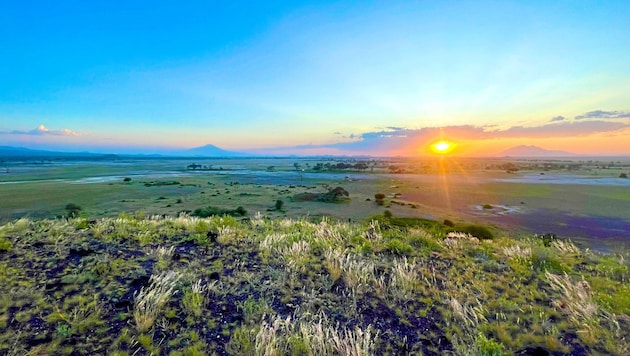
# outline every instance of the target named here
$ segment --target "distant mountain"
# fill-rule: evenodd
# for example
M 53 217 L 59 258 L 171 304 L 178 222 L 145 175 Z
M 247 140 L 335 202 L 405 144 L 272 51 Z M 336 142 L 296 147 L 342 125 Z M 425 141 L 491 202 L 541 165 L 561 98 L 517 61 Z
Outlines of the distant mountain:
M 86 152 L 61 152 L 42 150 L 30 149 L 21 147 L 5 146 L 0 146 L 0 157 L 21 158 L 37 158 L 60 157 L 98 157 L 107 156 L 104 154 L 98 154 Z
M 498 156 L 521 157 L 559 157 L 576 156 L 576 154 L 565 151 L 557 150 L 549 150 L 539 147 L 531 145 L 520 145 L 508 149 L 501 152 Z
M 206 145 L 178 152 L 178 155 L 206 157 L 236 157 L 251 156 L 251 154 L 242 153 L 224 150 L 216 146 L 211 144 Z

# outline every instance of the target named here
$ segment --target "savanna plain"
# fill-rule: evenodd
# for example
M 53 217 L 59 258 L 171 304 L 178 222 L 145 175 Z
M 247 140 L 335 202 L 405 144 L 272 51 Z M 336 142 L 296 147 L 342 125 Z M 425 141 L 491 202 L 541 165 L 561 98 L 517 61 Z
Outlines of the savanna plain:
M 630 162 L 627 158 L 559 159 L 419 159 L 303 158 L 175 159 L 104 156 L 99 158 L 70 158 L 3 161 L 0 176 L 0 354 L 229 355 L 361 355 L 370 354 L 539 355 L 628 354 L 630 350 L 630 240 Z

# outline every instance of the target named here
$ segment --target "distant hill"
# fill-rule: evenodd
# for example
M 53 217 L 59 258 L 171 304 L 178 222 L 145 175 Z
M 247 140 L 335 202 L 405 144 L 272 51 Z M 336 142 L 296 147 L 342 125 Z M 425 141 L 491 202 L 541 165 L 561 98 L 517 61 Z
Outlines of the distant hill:
M 98 154 L 86 152 L 62 152 L 30 149 L 21 147 L 5 146 L 0 146 L 0 157 L 15 158 L 36 158 L 59 157 L 98 157 L 107 156 L 104 154 Z
M 242 153 L 224 150 L 216 146 L 211 144 L 206 145 L 178 152 L 178 155 L 194 156 L 205 157 L 236 157 L 251 156 L 251 154 Z
M 521 157 L 560 157 L 575 156 L 576 154 L 565 151 L 557 150 L 548 150 L 537 146 L 529 145 L 520 145 L 508 149 L 501 152 L 498 156 Z

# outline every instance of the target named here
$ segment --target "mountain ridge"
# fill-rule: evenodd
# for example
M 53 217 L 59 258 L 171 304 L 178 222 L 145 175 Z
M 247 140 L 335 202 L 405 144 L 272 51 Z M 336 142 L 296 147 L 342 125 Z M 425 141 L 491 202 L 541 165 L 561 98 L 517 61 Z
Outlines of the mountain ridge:
M 550 150 L 542 148 L 537 146 L 531 145 L 518 145 L 505 150 L 500 152 L 498 156 L 509 157 L 568 157 L 577 156 L 577 154 L 561 150 Z

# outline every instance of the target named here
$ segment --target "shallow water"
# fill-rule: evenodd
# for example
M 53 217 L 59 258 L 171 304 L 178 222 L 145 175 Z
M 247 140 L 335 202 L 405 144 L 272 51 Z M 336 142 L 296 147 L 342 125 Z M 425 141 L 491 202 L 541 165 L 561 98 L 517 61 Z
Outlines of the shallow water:
M 630 179 L 619 178 L 603 177 L 580 175 L 548 174 L 543 175 L 537 174 L 525 174 L 515 176 L 512 178 L 494 178 L 493 181 L 500 182 L 538 184 L 553 184 L 576 185 L 597 185 L 630 186 Z
M 619 218 L 600 216 L 587 216 L 575 215 L 568 212 L 558 211 L 551 209 L 526 209 L 519 213 L 489 216 L 484 216 L 485 219 L 502 224 L 521 227 L 533 233 L 539 234 L 554 233 L 559 237 L 580 240 L 586 247 L 605 252 L 612 252 L 613 247 L 623 245 L 630 248 L 630 221 Z

